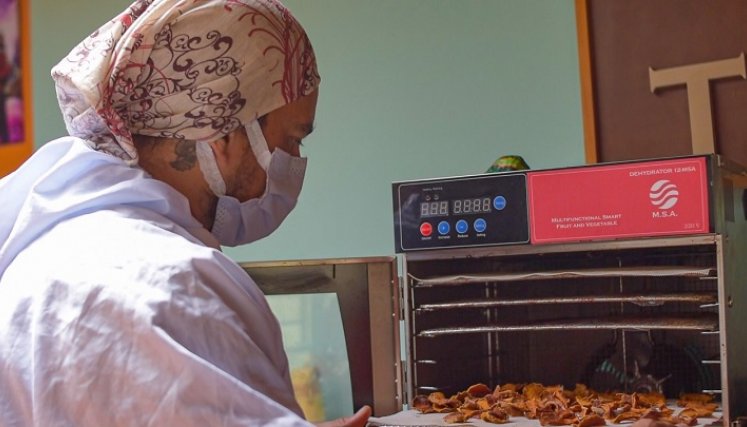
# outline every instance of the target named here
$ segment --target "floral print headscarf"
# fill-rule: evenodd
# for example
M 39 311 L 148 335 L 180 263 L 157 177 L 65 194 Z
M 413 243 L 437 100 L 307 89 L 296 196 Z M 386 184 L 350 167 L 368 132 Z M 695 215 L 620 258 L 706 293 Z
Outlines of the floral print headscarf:
M 201 141 L 212 141 L 267 113 L 314 91 L 320 82 L 312 47 L 303 29 L 286 8 L 277 0 L 137 0 L 129 8 L 81 42 L 71 53 L 52 69 L 59 102 L 69 134 L 86 139 L 93 148 L 116 156 L 131 164 L 138 163 L 133 141 L 133 134 Z

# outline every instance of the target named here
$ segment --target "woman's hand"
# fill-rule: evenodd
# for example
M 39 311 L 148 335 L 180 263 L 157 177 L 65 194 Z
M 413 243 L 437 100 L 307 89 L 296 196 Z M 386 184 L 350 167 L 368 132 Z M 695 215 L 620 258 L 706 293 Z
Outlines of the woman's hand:
M 319 427 L 365 427 L 371 414 L 371 408 L 366 405 L 357 411 L 354 415 L 316 424 Z

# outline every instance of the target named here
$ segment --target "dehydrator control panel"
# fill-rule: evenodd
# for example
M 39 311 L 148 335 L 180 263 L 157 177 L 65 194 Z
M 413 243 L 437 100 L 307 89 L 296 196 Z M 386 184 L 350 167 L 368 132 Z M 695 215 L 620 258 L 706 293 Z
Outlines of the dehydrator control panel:
M 393 183 L 395 238 L 395 248 L 397 252 L 431 249 L 467 247 L 527 243 L 529 239 L 526 177 L 525 173 L 501 173 L 483 175 Z

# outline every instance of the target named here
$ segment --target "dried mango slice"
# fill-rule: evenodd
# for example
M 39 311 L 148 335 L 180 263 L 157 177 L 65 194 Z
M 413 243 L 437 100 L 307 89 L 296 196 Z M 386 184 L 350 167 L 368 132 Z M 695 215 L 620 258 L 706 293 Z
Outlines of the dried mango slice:
M 459 423 L 463 423 L 465 422 L 467 418 L 465 418 L 464 414 L 463 414 L 459 412 L 453 412 L 448 414 L 444 417 L 444 421 L 447 423 L 452 423 L 450 424 Z
M 677 402 L 678 406 L 686 406 L 686 403 L 691 402 L 704 403 L 709 403 L 713 401 L 714 397 L 713 395 L 704 393 L 684 393 L 680 395 L 680 396 Z
M 471 399 L 467 398 L 459 407 L 459 409 L 481 410 L 482 409 L 479 402 L 479 399 Z
M 513 400 L 517 398 L 519 396 L 516 391 L 512 390 L 497 390 L 492 393 L 492 396 L 498 400 Z
M 577 397 L 582 396 L 588 396 L 592 394 L 593 394 L 588 388 L 587 386 L 583 384 L 577 383 L 574 390 L 573 391 L 573 395 Z
M 427 413 L 434 412 L 432 409 L 432 404 L 429 400 L 427 396 L 423 395 L 416 395 L 413 399 L 412 403 L 412 407 L 417 410 L 423 413 Z
M 689 426 L 693 426 L 697 425 L 697 418 L 696 411 L 690 408 L 686 408 L 676 415 L 671 418 L 678 424 L 683 424 Z
M 500 408 L 505 411 L 511 416 L 524 416 L 525 410 L 524 411 L 525 406 L 523 404 L 509 403 L 502 403 Z
M 642 414 L 641 413 L 636 411 L 631 410 L 629 411 L 623 412 L 616 416 L 613 421 L 614 424 L 619 424 L 623 422 L 623 421 L 636 420 L 640 419 Z
M 464 403 L 464 400 L 459 400 L 456 396 L 452 396 L 446 401 L 446 405 L 454 408 L 458 408 L 460 406 Z
M 537 419 L 539 415 L 540 409 L 540 402 L 536 399 L 531 399 L 526 401 L 525 406 L 526 406 L 525 417 L 532 419 Z
M 427 398 L 430 403 L 434 404 L 445 405 L 448 400 L 442 392 L 433 392 L 429 394 Z
M 666 406 L 666 399 L 664 395 L 660 393 L 651 392 L 649 393 L 636 393 L 637 399 L 638 404 L 642 404 L 648 407 L 661 407 Z
M 480 383 L 470 386 L 467 390 L 468 394 L 473 397 L 482 397 L 486 395 L 491 394 L 491 389 L 487 385 Z
M 532 383 L 525 386 L 522 390 L 522 394 L 528 399 L 536 399 L 540 398 L 544 390 L 544 388 L 541 384 L 537 383 Z
M 497 424 L 501 424 L 509 422 L 509 414 L 504 411 L 496 406 L 491 409 L 480 414 L 480 419 L 487 422 Z
M 650 408 L 650 409 L 643 413 L 640 418 L 645 419 L 659 420 L 666 416 L 664 413 L 657 408 Z
M 495 391 L 509 391 L 518 392 L 519 390 L 522 386 L 517 384 L 510 383 L 506 383 L 506 384 L 498 386 L 497 386 Z
M 601 403 L 606 403 L 613 402 L 617 400 L 617 393 L 598 393 L 598 397 Z
M 463 415 L 465 420 L 467 420 L 473 417 L 478 416 L 480 416 L 478 415 L 484 411 L 480 410 L 470 409 L 465 409 L 461 408 L 459 410 Z
M 582 418 L 580 422 L 578 423 L 578 427 L 592 427 L 605 426 L 607 422 L 600 416 L 592 413 Z
M 487 410 L 491 408 L 492 404 L 485 399 L 480 399 L 478 400 L 477 401 L 477 405 L 479 409 L 483 410 Z
M 545 426 L 549 425 L 552 426 L 559 426 L 570 425 L 575 424 L 578 420 L 574 413 L 568 410 L 563 410 L 559 411 L 544 411 L 540 412 L 539 417 L 540 425 Z
M 541 412 L 560 412 L 568 409 L 565 403 L 553 397 L 554 398 L 544 399 L 541 407 Z
M 576 395 L 575 399 L 577 403 L 584 407 L 588 407 L 598 405 L 599 403 L 599 399 L 596 395 L 592 394 L 588 394 L 590 395 Z
M 719 405 L 716 403 L 687 402 L 685 406 L 688 409 L 694 409 L 696 416 L 701 417 L 709 417 L 717 410 Z
M 433 412 L 442 413 L 446 413 L 455 412 L 456 408 L 450 406 L 444 405 L 434 404 L 432 408 Z

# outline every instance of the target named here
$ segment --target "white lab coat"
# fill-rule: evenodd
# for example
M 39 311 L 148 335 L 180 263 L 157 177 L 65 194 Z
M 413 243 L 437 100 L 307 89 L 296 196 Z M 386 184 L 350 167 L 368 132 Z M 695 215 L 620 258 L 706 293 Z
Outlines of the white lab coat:
M 46 144 L 19 170 L 0 181 L 0 426 L 91 426 L 308 426 L 293 396 L 287 359 L 283 349 L 279 326 L 259 288 L 240 267 L 217 249 L 217 242 L 190 214 L 187 200 L 174 189 L 114 157 L 91 150 L 81 139 L 67 137 Z

